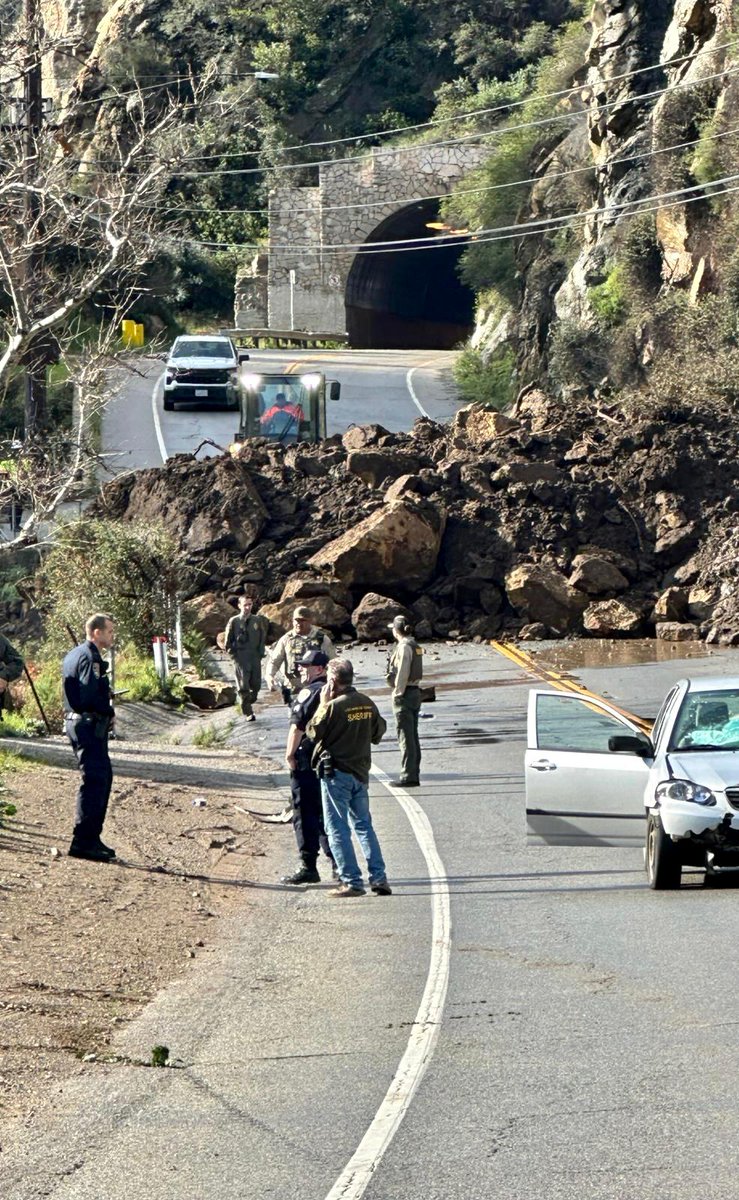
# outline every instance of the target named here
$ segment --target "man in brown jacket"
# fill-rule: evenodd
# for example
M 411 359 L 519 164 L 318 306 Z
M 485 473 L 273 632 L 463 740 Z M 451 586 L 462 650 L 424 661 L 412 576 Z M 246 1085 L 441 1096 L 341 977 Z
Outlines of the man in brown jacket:
M 320 706 L 308 728 L 308 735 L 316 742 L 312 762 L 320 777 L 325 828 L 341 882 L 331 895 L 338 898 L 365 896 L 362 874 L 353 848 L 351 832 L 353 828 L 367 863 L 371 891 L 378 895 L 391 895 L 385 865 L 370 813 L 368 787 L 371 764 L 371 746 L 380 742 L 386 730 L 386 724 L 373 701 L 353 687 L 353 666 L 348 659 L 336 659 L 328 664 L 328 681 L 322 693 Z

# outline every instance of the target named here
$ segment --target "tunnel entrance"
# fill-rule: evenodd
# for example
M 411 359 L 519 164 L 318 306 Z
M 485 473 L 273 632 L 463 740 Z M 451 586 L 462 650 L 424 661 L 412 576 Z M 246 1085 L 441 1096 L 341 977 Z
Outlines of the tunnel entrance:
M 420 348 L 451 349 L 467 338 L 474 328 L 474 294 L 458 278 L 457 265 L 467 239 L 463 238 L 435 249 L 422 248 L 437 232 L 426 227 L 428 223 L 439 220 L 437 200 L 416 202 L 385 219 L 372 233 L 356 256 L 348 277 L 346 292 L 346 324 L 350 346 L 358 348 Z M 408 239 L 418 244 L 418 248 L 382 251 L 371 249 L 372 242 Z

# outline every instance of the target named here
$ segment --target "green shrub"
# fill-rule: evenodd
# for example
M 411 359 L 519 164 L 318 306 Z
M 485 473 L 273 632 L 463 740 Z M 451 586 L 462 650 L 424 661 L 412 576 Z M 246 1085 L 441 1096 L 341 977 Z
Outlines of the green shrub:
M 609 327 L 620 323 L 628 313 L 629 307 L 626 273 L 622 265 L 618 264 L 613 266 L 603 283 L 588 288 L 588 295 L 591 306 L 598 317 L 602 325 Z
M 552 329 L 548 354 L 550 379 L 554 385 L 560 388 L 579 387 L 590 388 L 596 386 L 606 374 L 608 369 L 608 348 L 602 332 L 584 326 L 573 320 L 560 320 Z
M 223 749 L 235 722 L 231 720 L 219 727 L 208 723 L 194 733 L 192 740 L 192 745 L 198 748 L 207 749 Z
M 69 645 L 66 626 L 70 626 L 78 639 L 83 636 L 85 618 L 93 611 L 109 612 L 115 621 L 117 637 L 121 644 L 131 643 L 144 651 L 150 650 L 151 638 L 173 627 L 175 599 L 186 579 L 178 560 L 177 545 L 164 528 L 152 523 L 129 523 L 84 519 L 61 526 L 55 544 L 42 569 L 42 584 L 49 610 L 50 643 L 58 650 Z
M 497 410 L 502 410 L 512 405 L 517 393 L 516 364 L 513 351 L 509 346 L 498 347 L 486 363 L 479 352 L 468 347 L 461 352 L 456 361 L 454 369 L 454 375 L 462 397 L 468 403 L 477 402 Z

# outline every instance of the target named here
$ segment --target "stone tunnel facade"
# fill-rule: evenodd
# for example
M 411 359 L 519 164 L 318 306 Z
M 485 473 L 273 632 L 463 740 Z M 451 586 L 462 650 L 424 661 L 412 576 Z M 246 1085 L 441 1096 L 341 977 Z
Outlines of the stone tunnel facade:
M 259 255 L 241 274 L 237 286 L 236 325 L 242 328 L 257 327 L 335 332 L 347 331 L 347 286 L 357 255 L 356 247 L 375 240 L 384 240 L 383 230 L 394 216 L 423 202 L 448 194 L 461 179 L 484 161 L 488 151 L 479 145 L 421 146 L 374 150 L 370 153 L 320 166 L 318 186 L 278 188 L 270 193 L 268 253 Z

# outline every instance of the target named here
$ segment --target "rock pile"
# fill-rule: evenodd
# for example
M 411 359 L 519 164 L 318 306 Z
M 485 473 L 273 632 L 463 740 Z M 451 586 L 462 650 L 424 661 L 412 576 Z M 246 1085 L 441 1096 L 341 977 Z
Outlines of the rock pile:
M 521 403 L 514 419 L 474 406 L 461 411 L 449 427 L 422 418 L 410 434 L 392 434 L 376 425 L 353 428 L 316 446 L 277 447 L 259 439 L 243 447 L 238 455 L 198 460 L 180 455 L 159 468 L 126 476 L 106 486 L 96 511 L 121 520 L 160 520 L 176 538 L 193 573 L 193 596 L 210 592 L 224 600 L 247 588 L 259 593 L 275 626 L 285 628 L 295 604 L 309 601 L 324 626 L 368 639 L 383 637 L 390 613 L 408 611 L 422 636 L 494 637 L 504 632 L 525 638 L 557 635 L 699 637 L 739 642 L 735 579 L 737 493 L 737 417 L 728 411 L 600 409 L 592 403 L 564 407 L 533 391 Z M 713 570 L 719 546 L 728 557 L 721 575 Z

